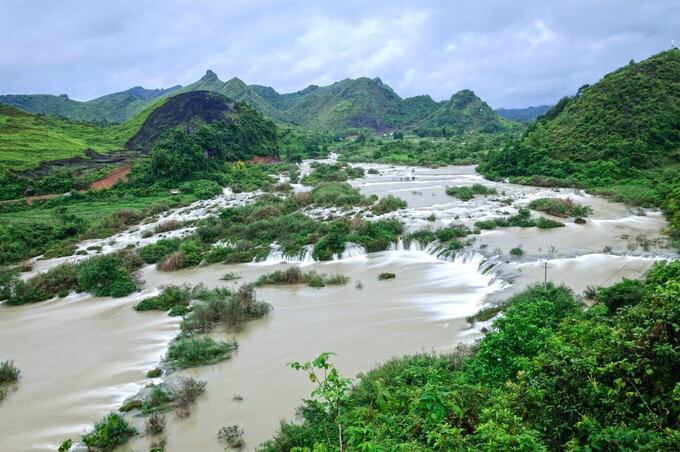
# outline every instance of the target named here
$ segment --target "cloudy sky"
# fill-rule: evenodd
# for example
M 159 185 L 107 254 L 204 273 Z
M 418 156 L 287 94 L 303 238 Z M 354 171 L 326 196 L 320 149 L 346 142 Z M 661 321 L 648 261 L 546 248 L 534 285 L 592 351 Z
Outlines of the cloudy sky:
M 633 59 L 638 61 L 669 47 L 672 38 L 680 42 L 680 0 L 478 0 L 369 1 L 177 0 L 148 1 L 142 0 L 0 0 L 0 93 L 68 93 L 71 98 L 85 100 L 138 85 L 153 88 L 190 84 L 212 68 L 223 81 L 236 76 L 248 83 L 271 85 L 280 92 L 296 91 L 312 83 L 323 85 L 348 77 L 379 77 L 403 97 L 427 93 L 439 101 L 461 89 L 470 88 L 495 108 L 550 104 Z

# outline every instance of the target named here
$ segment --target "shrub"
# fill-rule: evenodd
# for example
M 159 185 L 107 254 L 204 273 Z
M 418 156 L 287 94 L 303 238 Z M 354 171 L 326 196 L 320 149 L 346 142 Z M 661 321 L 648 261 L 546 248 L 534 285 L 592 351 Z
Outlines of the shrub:
M 138 433 L 136 429 L 128 424 L 120 414 L 111 413 L 100 421 L 96 423 L 93 430 L 85 435 L 81 436 L 83 443 L 89 448 L 107 450 L 112 450 L 117 446 L 127 442 L 130 438 Z
M 535 200 L 534 200 L 529 204 L 529 208 L 535 210 L 544 212 L 551 215 L 565 218 L 570 217 L 587 217 L 593 210 L 588 206 L 583 206 L 576 203 L 569 198 L 540 198 Z
M 0 363 L 0 385 L 15 383 L 18 379 L 20 374 L 20 370 L 15 366 L 13 361 L 7 360 Z
M 181 228 L 184 224 L 174 219 L 170 219 L 158 224 L 154 229 L 154 233 L 162 233 L 172 231 Z
M 142 401 L 137 399 L 133 399 L 123 404 L 119 409 L 120 412 L 128 412 L 136 409 L 140 409 L 143 405 Z
M 389 195 L 380 199 L 376 204 L 371 207 L 371 211 L 376 215 L 380 215 L 402 209 L 407 207 L 407 202 L 400 198 Z
M 218 438 L 226 443 L 228 447 L 233 448 L 239 448 L 243 447 L 244 443 L 242 436 L 244 432 L 238 425 L 232 425 L 230 426 L 222 427 L 218 432 Z
M 596 302 L 605 305 L 611 314 L 615 313 L 620 309 L 626 306 L 631 306 L 640 303 L 645 296 L 646 292 L 645 287 L 645 283 L 639 280 L 632 280 L 624 278 L 622 282 L 606 288 L 600 288 L 595 297 Z
M 180 338 L 173 342 L 168 349 L 167 358 L 168 362 L 180 368 L 188 368 L 212 364 L 230 358 L 234 350 L 238 348 L 238 343 L 234 340 L 230 342 L 216 341 L 207 336 L 199 336 L 201 337 Z
M 97 296 L 105 296 L 120 297 L 125 296 L 133 292 L 137 289 L 137 284 L 131 272 L 139 268 L 141 262 L 135 253 L 128 251 L 124 251 L 117 253 L 93 257 L 81 262 L 77 266 L 77 271 L 78 285 L 81 290 L 87 291 Z
M 218 195 L 222 193 L 222 188 L 216 182 L 208 180 L 198 180 L 194 181 L 186 182 L 180 186 L 180 190 L 186 193 L 193 193 L 197 198 L 202 199 L 208 199 Z
M 394 273 L 384 272 L 385 273 L 380 273 L 378 276 L 378 280 L 384 280 L 396 278 L 396 276 Z
M 153 435 L 159 434 L 163 432 L 165 428 L 166 424 L 166 420 L 165 416 L 158 413 L 153 413 L 147 420 L 145 424 L 145 430 L 146 434 Z
M 539 217 L 536 221 L 536 225 L 538 228 L 545 229 L 550 229 L 558 227 L 562 227 L 566 226 L 562 222 L 550 219 L 543 217 Z
M 323 274 L 319 274 L 315 271 L 303 272 L 299 266 L 293 266 L 283 270 L 277 270 L 268 274 L 264 274 L 257 278 L 254 284 L 255 286 L 270 285 L 297 284 L 307 284 L 311 287 L 323 287 L 326 285 L 339 285 L 346 284 L 349 280 L 348 276 L 337 274 L 331 275 Z
M 163 370 L 160 368 L 155 368 L 147 372 L 146 376 L 149 378 L 157 378 L 163 375 Z
M 157 310 L 166 311 L 178 306 L 188 306 L 191 295 L 192 287 L 186 284 L 181 286 L 175 285 L 170 285 L 163 287 L 161 294 L 153 297 L 146 298 L 133 307 L 137 311 Z
M 458 187 L 446 187 L 446 193 L 447 195 L 456 197 L 464 201 L 468 201 L 474 198 L 475 195 L 481 195 L 486 196 L 494 194 L 498 194 L 495 188 L 487 187 L 479 183 L 476 183 L 469 187 L 462 186 Z
M 141 248 L 138 252 L 145 263 L 150 264 L 156 263 L 163 260 L 163 258 L 176 251 L 179 250 L 180 242 L 178 239 L 162 239 L 154 243 Z
M 525 253 L 525 252 L 521 246 L 517 246 L 519 247 L 515 247 L 510 250 L 510 254 L 514 256 L 520 257 L 524 255 Z
M 176 388 L 175 392 L 177 412 L 178 416 L 181 418 L 188 416 L 191 406 L 199 396 L 205 392 L 207 382 L 197 380 L 191 377 L 180 377 L 178 386 Z

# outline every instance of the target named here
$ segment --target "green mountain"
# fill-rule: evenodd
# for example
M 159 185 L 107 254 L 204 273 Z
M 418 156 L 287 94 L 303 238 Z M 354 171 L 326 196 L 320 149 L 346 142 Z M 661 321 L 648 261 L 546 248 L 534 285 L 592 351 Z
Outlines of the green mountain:
M 532 106 L 524 108 L 513 108 L 509 109 L 503 108 L 499 108 L 495 110 L 502 118 L 514 121 L 525 122 L 529 122 L 544 114 L 553 107 L 546 105 L 542 105 L 536 107 Z
M 551 158 L 583 162 L 614 159 L 637 169 L 665 164 L 680 157 L 680 50 L 674 49 L 653 56 L 639 63 L 632 63 L 609 74 L 592 86 L 584 85 L 575 96 L 563 99 L 552 109 L 534 123 L 527 131 L 524 142 L 532 148 L 544 151 Z
M 82 102 L 70 99 L 64 94 L 59 96 L 49 95 L 0 95 L 0 102 L 13 106 L 29 113 L 51 115 L 75 121 L 100 122 L 109 122 L 118 123 L 126 121 L 150 106 L 155 100 L 179 88 L 179 85 L 171 88 L 150 90 L 139 87 L 135 87 L 128 90 L 103 96 L 86 102 Z
M 243 124 L 244 129 L 259 131 L 266 129 L 266 135 L 277 134 L 273 124 L 264 120 L 254 110 L 217 93 L 209 91 L 191 91 L 155 101 L 151 106 L 124 123 L 106 126 L 100 126 L 88 123 L 68 121 L 52 116 L 30 114 L 6 104 L 0 103 L 0 174 L 5 170 L 16 171 L 33 170 L 43 163 L 76 158 L 87 159 L 92 155 L 92 151 L 105 155 L 115 151 L 117 155 L 132 151 L 149 152 L 157 138 L 169 129 L 184 125 L 191 128 L 218 121 Z
M 470 90 L 462 90 L 453 95 L 450 100 L 439 103 L 434 111 L 423 120 L 418 123 L 418 127 L 434 129 L 444 127 L 454 129 L 457 133 L 472 132 L 492 133 L 503 130 L 506 126 L 504 120 L 491 108 Z
M 43 113 L 75 120 L 95 122 L 122 122 L 149 107 L 158 100 L 193 91 L 212 91 L 252 106 L 265 116 L 283 124 L 296 126 L 311 131 L 326 131 L 345 132 L 351 129 L 368 128 L 378 132 L 409 128 L 431 129 L 444 127 L 457 131 L 493 132 L 504 128 L 505 124 L 502 119 L 470 91 L 466 90 L 457 93 L 448 101 L 436 102 L 428 96 L 419 96 L 403 99 L 379 79 L 360 78 L 343 80 L 324 87 L 312 85 L 298 92 L 281 94 L 270 87 L 259 85 L 248 85 L 236 77 L 225 82 L 221 81 L 213 71 L 209 70 L 200 80 L 183 87 L 177 86 L 163 90 L 147 90 L 139 87 L 84 102 L 73 101 L 66 97 L 43 95 L 18 95 L 0 96 L 1 101 L 31 113 Z
M 227 119 L 234 114 L 236 110 L 234 101 L 220 94 L 209 91 L 192 91 L 175 95 L 167 99 L 150 113 L 134 136 L 126 143 L 125 147 L 130 149 L 149 150 L 153 147 L 154 142 L 167 130 L 183 125 L 190 129 L 193 124 L 210 124 L 216 121 Z
M 596 193 L 610 195 L 616 200 L 644 206 L 661 206 L 671 221 L 671 235 L 680 240 L 680 50 L 674 49 L 657 54 L 637 64 L 633 62 L 607 75 L 592 86 L 584 85 L 574 96 L 563 98 L 554 107 L 531 123 L 520 140 L 507 142 L 500 150 L 491 151 L 477 169 L 491 179 L 510 177 L 514 182 L 548 186 L 573 186 L 587 188 Z

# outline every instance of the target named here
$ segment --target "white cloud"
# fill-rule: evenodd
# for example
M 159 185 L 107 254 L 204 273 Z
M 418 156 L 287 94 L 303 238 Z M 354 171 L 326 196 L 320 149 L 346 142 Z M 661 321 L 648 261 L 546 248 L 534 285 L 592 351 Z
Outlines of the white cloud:
M 438 100 L 448 98 L 459 89 L 470 88 L 495 107 L 509 107 L 552 102 L 633 59 L 639 60 L 668 47 L 671 38 L 677 37 L 677 19 L 680 15 L 680 2 L 672 0 L 577 0 L 562 2 L 489 0 L 471 3 L 443 0 L 366 2 L 354 0 L 340 2 L 292 0 L 229 1 L 195 0 L 190 7 L 181 0 L 125 0 L 85 3 L 75 0 L 8 0 L 0 2 L 0 27 L 3 31 L 3 45 L 0 54 L 0 92 L 69 94 L 72 98 L 87 99 L 140 84 L 149 88 L 192 83 L 210 67 L 224 80 L 237 76 L 249 83 L 267 84 L 283 92 L 298 90 L 311 83 L 326 84 L 348 77 L 379 77 L 404 97 L 426 93 Z

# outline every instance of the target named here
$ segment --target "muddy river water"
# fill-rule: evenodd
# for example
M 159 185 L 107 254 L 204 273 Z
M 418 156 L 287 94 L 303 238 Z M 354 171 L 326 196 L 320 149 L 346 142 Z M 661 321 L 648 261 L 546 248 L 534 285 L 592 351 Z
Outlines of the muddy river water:
M 310 381 L 286 366 L 288 362 L 312 359 L 325 350 L 337 353 L 336 362 L 343 375 L 353 376 L 393 357 L 411 353 L 452 351 L 458 343 L 474 341 L 482 335 L 480 327 L 470 328 L 465 317 L 544 277 L 544 262 L 549 263 L 548 279 L 570 285 L 579 294 L 589 285 L 608 285 L 642 275 L 657 259 L 674 257 L 657 242 L 641 247 L 639 237 L 656 238 L 666 224 L 659 212 L 631 212 L 628 207 L 572 190 L 560 191 L 485 181 L 470 166 L 429 169 L 364 164 L 380 172 L 351 182 L 365 194 L 396 195 L 408 201 L 408 208 L 386 215 L 402 219 L 409 230 L 459 223 L 469 224 L 509 213 L 539 197 L 567 196 L 594 209 L 585 226 L 566 219 L 567 227 L 549 230 L 511 228 L 482 232 L 465 252 L 449 260 L 440 259 L 418 244 L 395 243 L 389 251 L 367 254 L 355 248 L 334 262 L 301 262 L 308 269 L 349 275 L 351 282 L 345 286 L 315 289 L 304 286 L 261 288 L 256 294 L 275 308 L 266 318 L 249 323 L 239 334 L 213 333 L 214 339 L 237 337 L 240 350 L 227 362 L 176 373 L 207 381 L 207 393 L 199 399 L 189 418 L 180 420 L 168 415 L 167 451 L 222 451 L 216 432 L 222 426 L 236 424 L 244 428 L 247 451 L 273 435 L 281 418 L 294 419 L 294 410 L 312 389 Z M 144 291 L 122 299 L 96 298 L 81 294 L 20 307 L 0 307 L 0 359 L 13 359 L 22 372 L 19 388 L 0 403 L 0 451 L 54 450 L 66 438 L 76 439 L 93 423 L 151 381 L 144 374 L 157 365 L 178 329 L 178 320 L 161 313 L 132 311 L 132 306 L 145 297 L 158 293 L 159 285 L 202 282 L 209 287 L 230 286 L 255 279 L 259 275 L 291 264 L 274 252 L 266 262 L 234 265 L 217 264 L 165 274 L 149 266 L 141 272 L 146 283 Z M 169 214 L 174 219 L 210 215 L 216 208 L 248 201 L 249 195 L 234 195 L 227 191 L 221 198 Z M 478 182 L 497 188 L 499 195 L 463 202 L 444 193 L 446 185 L 469 185 Z M 141 239 L 142 226 L 101 242 L 106 251 L 157 239 Z M 148 451 L 149 438 L 139 437 L 120 450 Z M 526 252 L 521 259 L 512 258 L 507 251 L 520 244 Z M 42 271 L 66 259 L 36 262 L 36 271 Z M 243 278 L 231 283 L 219 279 L 226 272 L 238 272 Z M 395 280 L 377 281 L 380 272 L 396 273 Z M 143 419 L 129 418 L 141 431 Z M 511 198 L 512 208 L 499 200 Z M 172 232 L 178 236 L 191 230 Z

